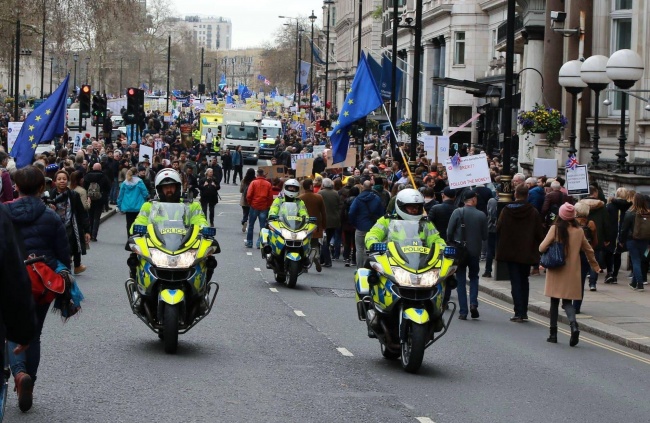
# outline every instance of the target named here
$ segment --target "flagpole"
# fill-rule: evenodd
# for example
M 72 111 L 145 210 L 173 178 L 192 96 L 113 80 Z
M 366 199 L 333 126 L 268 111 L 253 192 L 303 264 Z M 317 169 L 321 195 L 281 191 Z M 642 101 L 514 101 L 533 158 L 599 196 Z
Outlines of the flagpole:
M 394 147 L 399 151 L 404 163 L 413 187 L 415 188 L 416 186 L 407 161 L 404 155 L 401 147 L 397 145 L 397 137 L 395 129 L 392 122 L 389 120 L 388 122 L 390 126 L 392 136 L 389 141 L 393 139 L 395 140 L 395 146 L 391 145 L 391 153 L 393 151 L 392 147 Z M 382 108 L 385 114 L 388 115 L 388 112 L 384 103 L 382 103 Z

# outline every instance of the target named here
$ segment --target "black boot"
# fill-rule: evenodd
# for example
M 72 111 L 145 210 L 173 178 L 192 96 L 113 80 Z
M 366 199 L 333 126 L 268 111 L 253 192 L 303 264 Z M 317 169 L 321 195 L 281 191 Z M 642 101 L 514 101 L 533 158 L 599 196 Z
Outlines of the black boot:
M 547 342 L 553 343 L 557 343 L 557 327 L 550 327 L 550 335 L 547 339 Z
M 570 323 L 571 334 L 570 339 L 570 346 L 572 347 L 576 346 L 579 342 L 579 336 L 580 332 L 578 324 L 576 321 Z

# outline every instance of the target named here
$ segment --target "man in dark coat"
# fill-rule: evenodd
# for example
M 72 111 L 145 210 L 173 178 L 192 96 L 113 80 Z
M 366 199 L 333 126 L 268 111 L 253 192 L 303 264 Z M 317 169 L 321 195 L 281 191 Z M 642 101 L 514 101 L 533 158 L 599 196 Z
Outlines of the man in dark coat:
M 442 193 L 442 203 L 434 205 L 431 209 L 428 215 L 428 218 L 434 225 L 439 232 L 441 237 L 447 242 L 447 230 L 450 218 L 454 210 L 457 208 L 454 204 L 456 196 L 455 190 L 447 186 Z
M 312 174 L 317 174 L 315 173 L 321 174 L 325 171 L 326 167 L 326 163 L 322 156 L 322 154 L 318 154 L 313 163 Z
M 18 353 L 24 350 L 36 332 L 36 321 L 33 298 L 31 292 L 31 283 L 22 260 L 12 222 L 4 206 L 0 204 L 0 339 L 5 339 L 20 344 L 20 350 L 13 352 Z M 4 363 L 4 348 L 0 348 L 0 363 Z
M 525 183 L 515 187 L 515 202 L 509 204 L 502 210 L 497 223 L 497 242 L 496 256 L 497 260 L 507 263 L 511 282 L 511 290 L 514 306 L 514 315 L 510 320 L 514 322 L 522 322 L 528 319 L 529 281 L 529 270 L 531 265 L 540 262 L 539 246 L 545 236 L 541 217 L 533 205 L 527 202 L 529 190 Z
M 89 212 L 89 216 L 91 225 L 91 240 L 96 242 L 100 222 L 101 214 L 111 189 L 111 184 L 104 173 L 102 171 L 102 167 L 100 163 L 94 163 L 92 170 L 87 173 L 84 178 L 84 188 L 88 191 L 91 184 L 96 183 L 100 189 L 101 198 L 97 199 L 91 199 L 91 204 Z

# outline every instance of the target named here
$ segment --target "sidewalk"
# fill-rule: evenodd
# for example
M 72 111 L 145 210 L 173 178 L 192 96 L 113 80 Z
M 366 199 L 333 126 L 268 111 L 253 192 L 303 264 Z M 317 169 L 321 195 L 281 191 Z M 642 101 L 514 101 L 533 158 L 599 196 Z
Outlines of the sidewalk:
M 586 284 L 585 296 L 578 319 L 581 330 L 650 355 L 650 292 L 641 292 L 633 291 L 627 284 L 632 280 L 626 276 L 630 273 L 622 268 L 618 277 L 618 285 L 604 284 L 604 274 L 599 275 L 596 292 L 591 292 Z M 530 276 L 529 311 L 549 318 L 550 300 L 544 294 L 545 276 L 543 272 L 540 276 Z M 492 278 L 480 278 L 479 290 L 493 297 L 512 304 L 510 280 L 496 281 Z M 564 323 L 569 324 L 561 308 L 559 320 Z
M 104 222 L 109 218 L 116 214 L 117 213 L 116 206 L 112 205 L 109 206 L 109 211 L 107 212 L 103 212 L 101 215 L 100 220 L 100 224 Z

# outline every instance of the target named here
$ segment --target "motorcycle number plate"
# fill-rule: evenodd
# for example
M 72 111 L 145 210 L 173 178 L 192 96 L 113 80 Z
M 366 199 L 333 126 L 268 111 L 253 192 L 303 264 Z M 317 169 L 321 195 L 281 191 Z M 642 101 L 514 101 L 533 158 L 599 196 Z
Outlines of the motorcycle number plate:
M 293 241 L 294 240 L 297 238 L 297 234 L 295 233 L 291 233 L 291 237 Z

